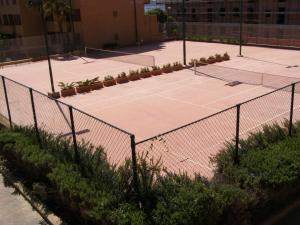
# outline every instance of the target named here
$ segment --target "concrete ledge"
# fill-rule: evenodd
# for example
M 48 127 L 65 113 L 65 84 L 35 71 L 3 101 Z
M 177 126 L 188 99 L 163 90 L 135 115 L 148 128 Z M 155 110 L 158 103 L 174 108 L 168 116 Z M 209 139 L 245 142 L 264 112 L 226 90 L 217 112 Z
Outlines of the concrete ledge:
M 2 166 L 0 161 L 0 172 L 7 181 L 15 188 L 18 193 L 24 197 L 24 198 L 33 208 L 49 225 L 62 225 L 63 223 L 60 218 L 59 218 L 55 215 L 54 214 L 47 211 L 45 206 L 40 202 L 36 200 L 33 200 L 29 193 L 30 193 L 20 182 L 16 182 L 14 176 Z

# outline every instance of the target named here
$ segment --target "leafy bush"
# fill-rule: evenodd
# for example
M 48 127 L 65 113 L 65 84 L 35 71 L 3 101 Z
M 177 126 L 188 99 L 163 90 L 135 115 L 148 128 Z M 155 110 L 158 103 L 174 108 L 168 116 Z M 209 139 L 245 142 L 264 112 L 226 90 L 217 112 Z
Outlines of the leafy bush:
M 66 90 L 73 89 L 75 87 L 75 83 L 74 82 L 70 83 L 59 82 L 58 86 L 59 86 L 61 90 Z
M 104 77 L 104 81 L 109 81 L 114 80 L 114 77 L 110 75 L 108 75 Z

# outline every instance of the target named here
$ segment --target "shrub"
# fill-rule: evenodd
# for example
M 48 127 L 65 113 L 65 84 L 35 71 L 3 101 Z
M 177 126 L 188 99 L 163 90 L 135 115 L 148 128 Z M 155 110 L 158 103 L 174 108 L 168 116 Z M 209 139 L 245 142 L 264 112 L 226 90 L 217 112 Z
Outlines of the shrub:
M 152 71 L 158 71 L 162 69 L 158 66 L 152 66 Z
M 125 72 L 121 72 L 123 73 L 118 74 L 117 78 L 126 78 L 127 77 Z
M 84 87 L 89 86 L 94 82 L 91 80 L 87 79 L 83 81 L 76 82 L 76 86 L 79 87 Z
M 148 67 L 145 67 L 140 69 L 140 73 L 149 73 L 150 71 Z
M 75 87 L 75 83 L 74 82 L 70 83 L 59 82 L 58 86 L 59 86 L 61 90 L 66 90 L 73 89 Z
M 223 58 L 223 60 L 227 61 L 230 60 L 230 57 L 228 53 L 226 53 L 228 52 L 224 53 Z
M 114 77 L 110 75 L 108 75 L 104 77 L 104 81 L 109 81 L 114 80 Z
M 216 54 L 215 57 L 216 62 L 222 62 L 223 61 L 223 57 L 219 54 Z

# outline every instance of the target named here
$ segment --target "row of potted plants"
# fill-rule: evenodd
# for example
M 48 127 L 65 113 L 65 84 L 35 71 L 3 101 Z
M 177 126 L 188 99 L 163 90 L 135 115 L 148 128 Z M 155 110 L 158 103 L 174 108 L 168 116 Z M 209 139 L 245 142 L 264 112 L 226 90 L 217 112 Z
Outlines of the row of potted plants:
M 213 64 L 219 62 L 226 61 L 230 60 L 230 57 L 227 52 L 222 55 L 220 54 L 215 54 L 214 56 L 210 56 L 207 58 L 205 58 L 203 57 L 198 60 L 199 59 L 191 59 L 191 61 L 189 63 L 190 67 L 196 66 L 200 66 L 204 65 Z
M 105 76 L 103 81 L 99 81 L 99 77 L 89 80 L 89 79 L 82 81 L 69 83 L 59 82 L 59 86 L 61 89 L 61 96 L 66 97 L 75 95 L 78 93 L 85 93 L 105 87 L 113 86 L 113 85 L 126 83 L 130 81 L 134 81 L 139 80 L 142 78 L 148 78 L 148 77 L 161 75 L 163 73 L 170 73 L 174 71 L 178 71 L 184 69 L 183 65 L 179 62 L 176 62 L 172 64 L 166 64 L 161 67 L 158 66 L 154 66 L 150 69 L 146 67 L 139 70 L 130 70 L 128 75 L 124 72 L 120 73 L 115 79 L 112 75 Z
M 90 80 L 88 79 L 84 81 L 75 82 L 69 83 L 60 82 L 59 86 L 61 89 L 61 93 L 62 97 L 66 97 L 76 95 L 76 93 L 86 93 L 94 90 L 98 90 L 104 87 L 114 86 L 113 85 L 126 83 L 130 81 L 134 81 L 147 78 L 153 76 L 157 76 L 163 73 L 170 73 L 174 71 L 178 71 L 183 69 L 184 67 L 180 62 L 176 62 L 172 64 L 166 64 L 161 67 L 157 66 L 154 66 L 150 69 L 146 67 L 139 70 L 130 70 L 128 74 L 124 72 L 120 73 L 116 78 L 110 75 L 104 77 L 104 81 L 100 81 L 98 77 Z M 227 52 L 222 55 L 218 54 L 214 55 L 216 56 L 211 56 L 207 58 L 193 59 L 189 62 L 189 67 L 211 64 L 218 62 L 227 61 L 231 59 Z

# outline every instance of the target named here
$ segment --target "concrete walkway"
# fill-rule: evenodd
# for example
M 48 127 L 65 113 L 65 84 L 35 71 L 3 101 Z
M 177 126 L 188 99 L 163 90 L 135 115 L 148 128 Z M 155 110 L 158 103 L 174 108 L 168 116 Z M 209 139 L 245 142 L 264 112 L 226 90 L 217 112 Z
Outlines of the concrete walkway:
M 15 188 L 5 187 L 4 182 L 2 174 L 0 172 L 0 224 L 11 225 L 30 225 L 47 224 L 37 212 L 33 210 L 30 204 L 19 194 L 15 194 Z

